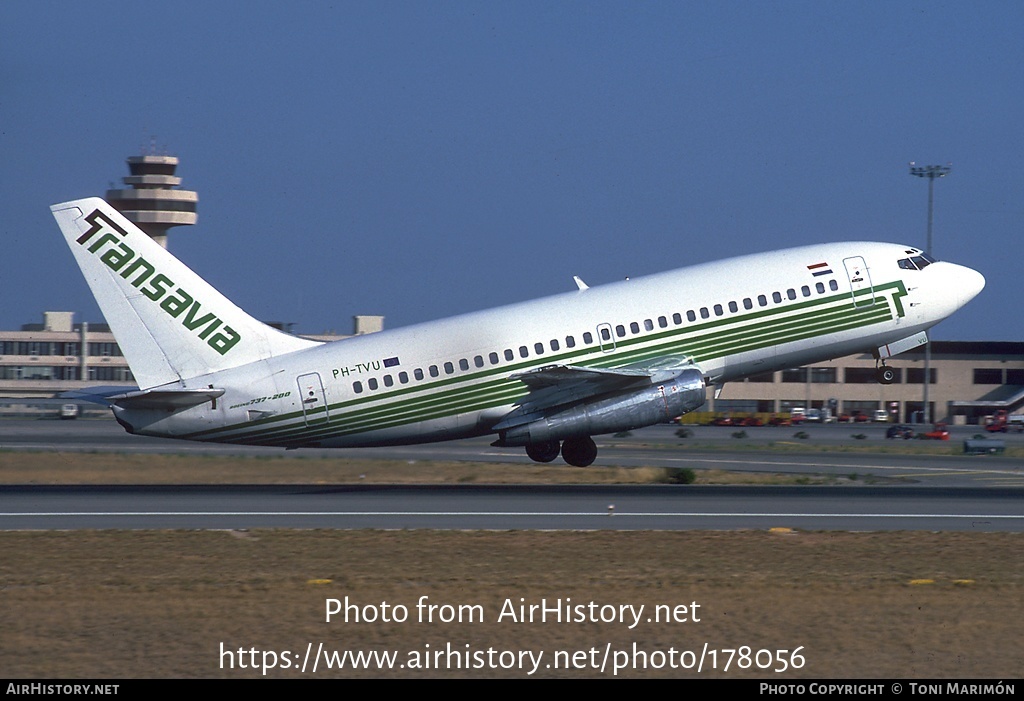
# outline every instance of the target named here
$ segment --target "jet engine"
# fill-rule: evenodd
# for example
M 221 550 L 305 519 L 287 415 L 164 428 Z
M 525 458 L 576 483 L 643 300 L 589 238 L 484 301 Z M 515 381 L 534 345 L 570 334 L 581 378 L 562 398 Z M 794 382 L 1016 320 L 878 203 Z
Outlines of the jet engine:
M 501 446 L 523 446 L 561 440 L 576 436 L 588 436 L 634 429 L 670 420 L 700 407 L 705 401 L 705 383 L 701 372 L 695 368 L 688 368 L 669 381 L 625 393 L 611 394 L 571 406 L 553 408 L 547 416 L 505 430 L 501 435 Z

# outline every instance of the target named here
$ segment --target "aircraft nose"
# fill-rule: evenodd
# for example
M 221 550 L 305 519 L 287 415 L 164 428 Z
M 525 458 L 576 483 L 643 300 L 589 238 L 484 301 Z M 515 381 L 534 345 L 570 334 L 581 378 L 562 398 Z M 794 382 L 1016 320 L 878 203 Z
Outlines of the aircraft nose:
M 965 305 L 979 294 L 984 287 L 986 282 L 984 276 L 980 273 L 970 268 L 962 266 L 957 266 L 957 273 L 955 282 L 958 296 L 958 306 L 961 307 Z

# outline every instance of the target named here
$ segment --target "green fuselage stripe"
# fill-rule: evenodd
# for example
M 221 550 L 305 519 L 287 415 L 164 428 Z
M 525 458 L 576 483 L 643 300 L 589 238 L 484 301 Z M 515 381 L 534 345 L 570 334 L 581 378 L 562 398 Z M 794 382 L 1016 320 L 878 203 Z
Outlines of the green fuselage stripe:
M 624 368 L 669 355 L 701 362 L 879 323 L 903 315 L 902 298 L 906 293 L 901 280 L 874 288 L 875 303 L 856 306 L 849 292 L 769 310 L 761 310 L 725 319 L 719 319 L 616 341 L 615 349 L 604 354 L 592 347 L 537 357 L 520 363 L 360 397 L 329 405 L 329 420 L 325 420 L 323 408 L 305 415 L 300 411 L 191 434 L 185 438 L 236 443 L 295 445 L 447 417 L 512 404 L 528 393 L 525 384 L 509 378 L 510 374 L 548 364 L 575 364 L 598 368 Z M 872 290 L 863 290 L 855 294 L 866 299 Z M 895 314 L 887 302 L 892 298 Z

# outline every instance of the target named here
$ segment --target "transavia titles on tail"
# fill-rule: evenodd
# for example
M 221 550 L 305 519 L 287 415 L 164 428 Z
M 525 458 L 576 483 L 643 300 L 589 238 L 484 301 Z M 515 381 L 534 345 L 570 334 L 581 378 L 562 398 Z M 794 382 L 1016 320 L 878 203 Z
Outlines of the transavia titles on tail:
M 876 355 L 879 383 L 892 382 L 893 374 L 885 359 L 927 342 L 926 331 L 974 298 L 984 286 L 984 277 L 970 268 L 936 260 L 910 246 L 872 242 L 831 243 L 738 257 L 591 288 L 576 278 L 576 290 L 546 298 L 326 343 L 285 334 L 249 316 L 101 199 L 91 198 L 53 205 L 54 215 L 141 389 L 104 396 L 120 424 L 130 433 L 202 441 L 287 447 L 345 447 L 411 444 L 492 434 L 496 446 L 522 446 L 533 461 L 548 462 L 559 456 L 575 467 L 592 464 L 598 451 L 591 436 L 649 426 L 692 411 L 704 404 L 707 390 L 747 376 L 862 352 Z

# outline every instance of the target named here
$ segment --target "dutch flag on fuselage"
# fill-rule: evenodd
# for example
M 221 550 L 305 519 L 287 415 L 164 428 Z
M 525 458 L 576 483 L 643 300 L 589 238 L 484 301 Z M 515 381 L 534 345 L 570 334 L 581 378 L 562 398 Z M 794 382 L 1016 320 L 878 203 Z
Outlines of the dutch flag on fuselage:
M 827 262 L 820 262 L 812 265 L 808 265 L 807 268 L 815 277 L 827 275 L 831 275 L 833 272 Z

